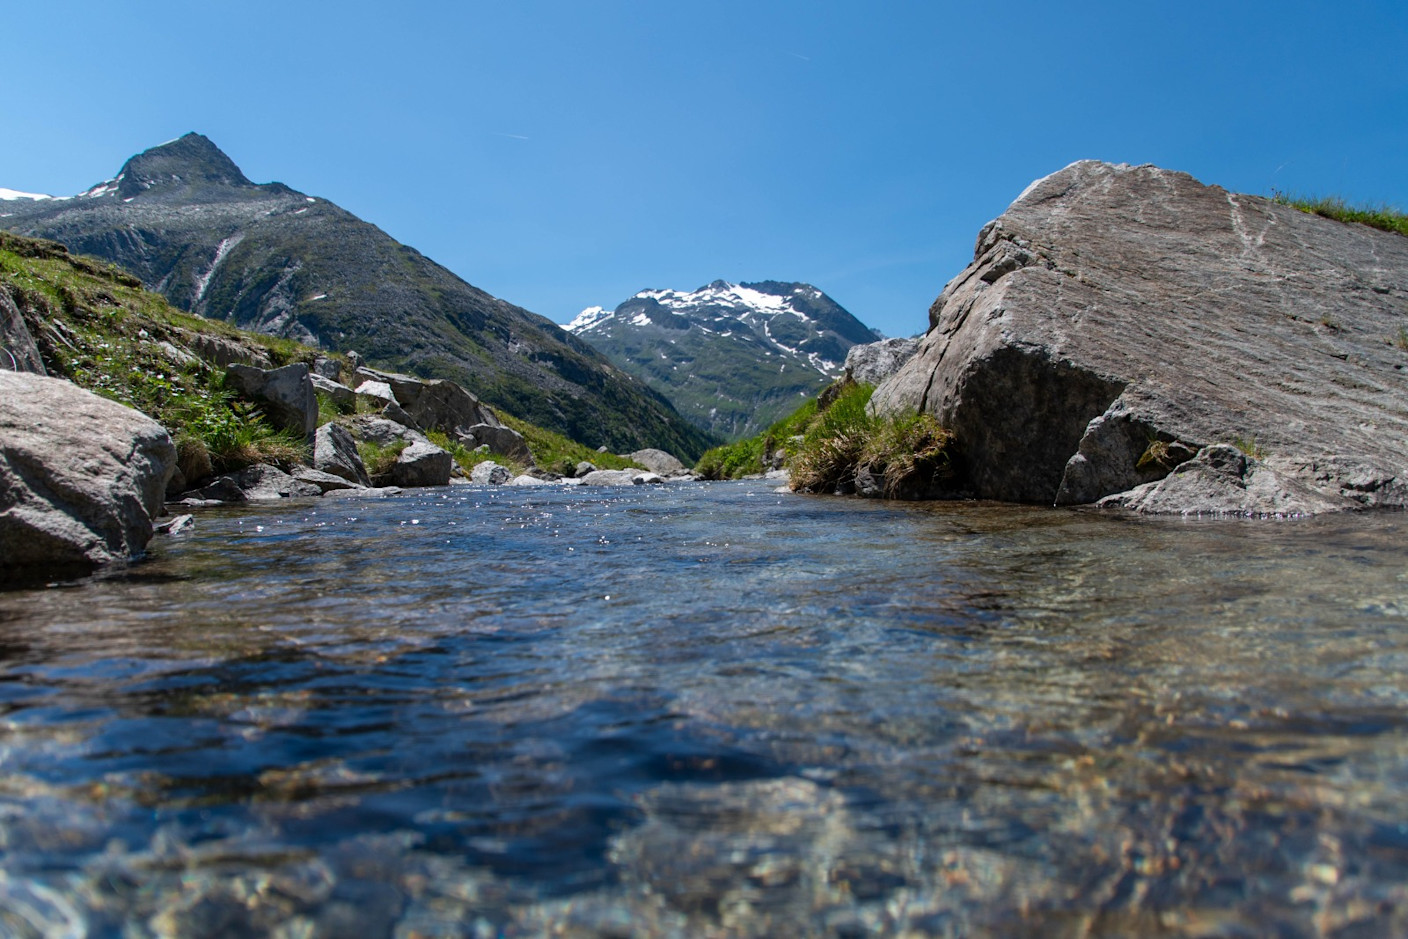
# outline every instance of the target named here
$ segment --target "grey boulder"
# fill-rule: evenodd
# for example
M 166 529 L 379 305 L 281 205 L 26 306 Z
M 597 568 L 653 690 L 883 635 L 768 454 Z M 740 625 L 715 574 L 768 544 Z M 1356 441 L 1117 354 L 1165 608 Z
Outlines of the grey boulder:
M 665 477 L 685 474 L 687 470 L 680 460 L 667 452 L 652 448 L 636 450 L 628 455 L 629 459 L 653 473 Z
M 175 466 L 176 451 L 166 430 L 141 413 L 98 396 L 63 380 L 27 373 L 0 371 L 0 506 L 0 570 L 6 583 L 54 572 L 84 571 L 139 555 L 152 536 L 154 519 L 162 512 L 165 486 Z
M 509 483 L 513 477 L 509 470 L 493 461 L 486 460 L 475 465 L 471 470 L 470 479 L 472 483 L 479 485 L 503 485 Z
M 276 502 L 284 499 L 316 497 L 323 494 L 323 487 L 313 482 L 302 481 L 274 466 L 266 464 L 256 464 L 217 478 L 199 489 L 184 494 L 182 502 L 194 504 L 212 502 L 232 503 L 255 502 Z
M 304 438 L 317 427 L 318 409 L 312 380 L 307 366 L 300 362 L 269 370 L 241 364 L 232 364 L 225 371 L 230 382 L 242 396 L 260 404 L 271 420 L 278 426 Z
M 1085 161 L 1036 182 L 979 234 L 973 263 L 949 283 L 930 311 L 930 327 L 913 359 L 877 388 L 870 406 L 879 414 L 928 411 L 953 433 L 967 488 L 979 498 L 1078 505 L 1137 490 L 1139 494 L 1103 502 L 1147 512 L 1233 511 L 1258 514 L 1403 505 L 1408 456 L 1408 356 L 1398 343 L 1408 296 L 1408 238 L 1309 215 L 1290 206 L 1201 184 L 1183 172 Z M 1238 470 L 1224 446 L 1238 444 L 1260 457 Z M 1192 485 L 1198 479 L 1243 480 L 1226 486 Z M 1202 462 L 1166 479 L 1200 453 Z
M 313 469 L 341 478 L 351 484 L 369 486 L 370 481 L 353 437 L 347 429 L 336 423 L 330 423 L 318 428 L 314 435 L 313 448 Z
M 469 447 L 486 446 L 495 454 L 518 463 L 531 466 L 534 462 L 532 453 L 523 437 L 516 430 L 496 424 L 481 423 L 472 426 L 459 438 Z
M 312 372 L 309 377 L 316 393 L 321 393 L 327 396 L 334 406 L 340 411 L 349 412 L 355 409 L 357 397 L 355 392 L 351 389 L 337 381 L 317 372 Z
M 657 474 L 636 469 L 630 470 L 597 470 L 581 477 L 581 484 L 588 486 L 631 486 L 645 484 L 663 483 L 664 479 Z
M 377 480 L 385 485 L 409 487 L 445 486 L 449 484 L 453 461 L 451 455 L 441 448 L 427 441 L 414 442 L 400 452 L 396 461 L 387 471 L 385 480 Z

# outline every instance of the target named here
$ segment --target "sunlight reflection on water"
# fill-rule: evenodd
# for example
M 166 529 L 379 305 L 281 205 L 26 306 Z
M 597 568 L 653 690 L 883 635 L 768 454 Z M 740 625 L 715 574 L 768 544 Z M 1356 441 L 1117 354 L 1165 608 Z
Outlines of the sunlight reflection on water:
M 1408 516 L 1386 515 L 1276 522 L 1136 520 L 1093 513 L 977 504 L 893 505 L 777 494 L 759 482 L 601 490 L 425 489 L 382 500 L 301 503 L 202 515 L 193 533 L 157 543 L 147 564 L 69 588 L 0 594 L 0 935 L 603 935 L 1238 935 L 1408 932 L 1405 695 L 1408 690 Z

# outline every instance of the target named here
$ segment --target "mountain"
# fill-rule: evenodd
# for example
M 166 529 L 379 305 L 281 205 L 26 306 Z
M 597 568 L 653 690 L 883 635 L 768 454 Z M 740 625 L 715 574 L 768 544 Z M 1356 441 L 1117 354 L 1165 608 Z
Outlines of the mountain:
M 59 240 L 76 253 L 99 256 L 130 271 L 178 307 L 247 328 L 332 350 L 357 351 L 379 367 L 457 381 L 494 406 L 595 447 L 603 444 L 617 453 L 657 446 L 690 461 L 715 441 L 678 415 L 666 399 L 615 367 L 590 346 L 548 320 L 481 291 L 416 251 L 325 199 L 308 196 L 281 183 L 254 184 L 208 139 L 194 132 L 131 157 L 116 176 L 76 196 L 59 198 L 0 189 L 0 226 L 20 234 Z
M 694 291 L 642 290 L 610 312 L 600 307 L 588 308 L 564 328 L 592 344 L 610 360 L 671 400 L 679 411 L 699 427 L 732 441 L 758 432 L 795 410 L 802 399 L 818 392 L 841 373 L 846 354 L 853 345 L 875 341 L 880 335 L 867 327 L 820 290 L 808 284 L 773 282 L 733 284 L 720 279 Z

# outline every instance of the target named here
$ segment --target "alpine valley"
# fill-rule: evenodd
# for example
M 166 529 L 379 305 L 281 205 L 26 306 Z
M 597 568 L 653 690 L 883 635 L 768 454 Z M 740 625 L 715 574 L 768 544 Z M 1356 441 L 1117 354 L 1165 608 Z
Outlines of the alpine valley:
M 882 338 L 815 286 L 798 283 L 765 282 L 736 284 L 718 280 L 691 292 L 649 289 L 640 291 L 610 312 L 599 306 L 586 309 L 564 328 L 591 343 L 614 363 L 672 401 L 681 414 L 701 428 L 731 441 L 757 433 L 794 411 L 804 399 L 816 394 L 841 374 L 849 348 Z
M 104 258 L 131 272 L 178 307 L 239 326 L 337 351 L 354 350 L 379 367 L 458 382 L 492 405 L 594 447 L 605 446 L 619 453 L 654 446 L 691 460 L 716 441 L 694 423 L 684 420 L 664 397 L 617 368 L 592 347 L 549 320 L 475 288 L 445 268 L 332 203 L 278 183 L 254 184 L 206 137 L 191 133 L 131 157 L 116 176 L 77 196 L 56 198 L 0 189 L 0 229 L 63 242 L 72 252 Z

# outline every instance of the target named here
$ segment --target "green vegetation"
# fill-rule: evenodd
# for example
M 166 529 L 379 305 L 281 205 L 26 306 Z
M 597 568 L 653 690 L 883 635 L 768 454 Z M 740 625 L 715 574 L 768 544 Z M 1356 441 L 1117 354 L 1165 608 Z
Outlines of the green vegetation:
M 396 463 L 400 455 L 409 445 L 409 441 L 399 440 L 384 446 L 371 441 L 360 441 L 357 445 L 359 454 L 369 477 L 385 476 Z
M 867 412 L 873 386 L 852 384 L 833 385 L 824 406 L 814 399 L 761 435 L 707 452 L 696 467 L 696 472 L 708 479 L 735 478 L 762 471 L 764 458 L 782 448 L 793 490 L 830 493 L 852 487 L 860 470 L 865 469 L 886 498 L 921 496 L 952 475 L 952 436 L 931 415 L 914 413 L 880 418 Z
M 1408 214 L 1389 206 L 1351 205 L 1341 198 L 1333 196 L 1321 197 L 1308 197 L 1273 191 L 1272 199 L 1276 203 L 1293 207 L 1309 214 L 1313 214 L 1347 223 L 1352 222 L 1403 235 L 1408 235 Z
M 317 352 L 286 341 L 258 337 L 172 309 L 160 296 L 144 291 L 136 278 L 98 260 L 68 255 L 61 245 L 0 233 L 0 283 L 7 285 L 31 328 L 47 370 L 108 398 L 141 410 L 169 428 L 177 444 L 180 469 L 193 479 L 263 461 L 286 467 L 307 460 L 303 442 L 275 429 L 253 405 L 238 400 L 224 384 L 224 373 L 179 350 L 192 333 L 203 333 L 238 342 L 267 356 L 275 364 L 311 359 Z
M 1255 436 L 1239 436 L 1233 438 L 1232 445 L 1246 456 L 1256 460 L 1264 459 L 1267 454 L 1265 448 L 1258 444 Z
M 735 479 L 765 471 L 764 459 L 781 448 L 789 458 L 797 448 L 793 438 L 802 436 L 816 415 L 819 402 L 814 398 L 807 401 L 790 415 L 776 422 L 763 434 L 714 448 L 704 453 L 695 467 L 695 472 L 703 478 L 712 480 Z
M 1396 337 L 1392 341 L 1397 348 L 1408 353 L 1408 327 L 1401 326 Z
M 178 464 L 186 479 L 193 481 L 260 462 L 287 467 L 308 462 L 306 443 L 276 429 L 255 404 L 240 400 L 225 384 L 224 370 L 187 352 L 202 335 L 237 344 L 278 366 L 300 361 L 311 364 L 322 352 L 290 341 L 247 331 L 172 308 L 160 295 L 143 290 L 138 279 L 102 261 L 69 254 L 62 245 L 0 232 L 0 282 L 14 297 L 39 347 L 47 371 L 97 393 L 142 411 L 166 426 L 178 446 Z M 634 465 L 622 457 L 601 453 L 501 412 L 499 417 L 525 437 L 540 466 L 570 474 L 581 459 L 603 468 L 624 468 Z M 466 472 L 489 457 L 433 432 L 428 437 L 448 452 Z M 371 475 L 384 472 L 400 453 L 398 449 L 363 445 L 363 458 Z M 318 394 L 320 424 L 344 416 L 328 395 Z M 356 413 L 376 409 L 359 400 Z
M 561 434 L 529 423 L 499 411 L 499 418 L 503 423 L 523 436 L 541 469 L 572 477 L 579 462 L 589 462 L 601 469 L 626 469 L 638 466 L 628 459 L 611 453 L 602 453 L 574 441 Z

